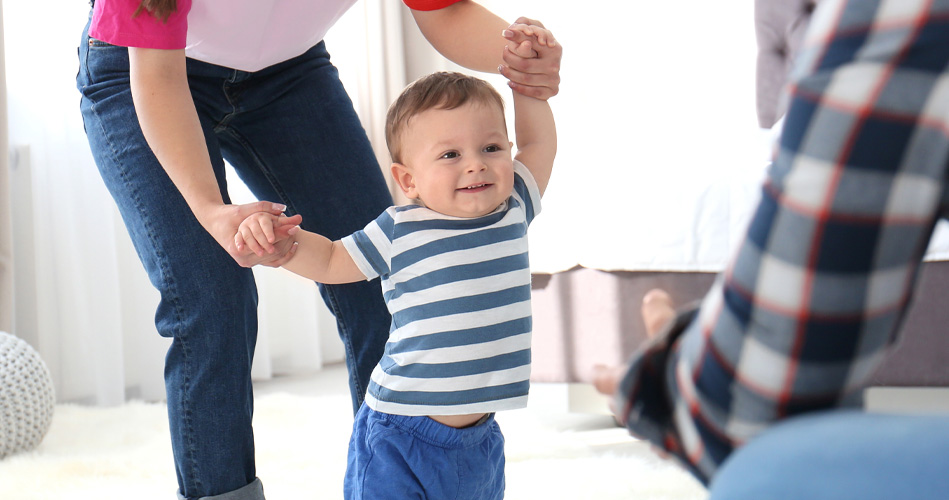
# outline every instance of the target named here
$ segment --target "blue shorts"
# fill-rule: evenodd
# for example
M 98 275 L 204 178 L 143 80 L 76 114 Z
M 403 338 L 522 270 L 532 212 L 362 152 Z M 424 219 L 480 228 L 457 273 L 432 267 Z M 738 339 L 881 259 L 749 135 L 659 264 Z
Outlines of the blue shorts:
M 427 417 L 393 415 L 375 411 L 363 404 L 356 415 L 349 450 L 348 463 L 344 485 L 344 498 L 348 500 L 464 499 L 479 500 L 502 499 L 505 487 L 504 468 L 504 439 L 493 414 L 485 422 L 472 427 L 458 429 L 441 424 Z

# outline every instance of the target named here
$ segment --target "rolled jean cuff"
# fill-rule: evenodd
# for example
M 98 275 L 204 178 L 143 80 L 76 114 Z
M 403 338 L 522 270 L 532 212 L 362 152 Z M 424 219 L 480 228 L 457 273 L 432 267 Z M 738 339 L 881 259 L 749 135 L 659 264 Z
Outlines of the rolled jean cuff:
M 201 497 L 195 500 L 265 500 L 262 483 L 257 477 L 253 482 L 236 490 L 213 496 Z M 177 496 L 179 500 L 188 500 L 182 495 L 179 489 Z

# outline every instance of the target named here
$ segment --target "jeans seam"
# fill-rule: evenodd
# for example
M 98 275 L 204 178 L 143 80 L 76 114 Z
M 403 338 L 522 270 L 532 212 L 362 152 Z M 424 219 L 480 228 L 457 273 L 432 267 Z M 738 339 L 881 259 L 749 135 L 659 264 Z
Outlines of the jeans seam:
M 128 180 L 127 171 L 122 167 L 118 173 L 136 209 L 141 215 L 146 234 L 152 245 L 161 275 L 161 280 L 164 284 L 175 312 L 175 322 L 172 335 L 174 339 L 181 347 L 183 354 L 185 372 L 180 389 L 184 395 L 189 394 L 191 365 L 191 356 L 189 344 L 180 333 L 180 326 L 183 321 L 183 312 L 180 298 L 176 288 L 176 284 L 167 267 L 167 259 L 157 242 L 149 214 L 143 207 L 139 191 L 134 184 Z M 195 450 L 193 419 L 188 404 L 183 404 L 184 412 L 184 424 L 188 439 L 188 455 L 189 467 L 192 471 L 191 478 L 196 483 L 191 486 L 195 489 L 200 485 L 197 462 L 194 456 Z M 83 96 L 90 101 L 90 111 L 96 116 L 102 135 L 108 143 L 113 165 L 121 165 L 112 137 L 102 125 L 104 121 L 98 112 L 96 102 L 87 96 Z M 84 64 L 88 77 L 88 65 Z
M 267 180 L 280 199 L 279 201 L 287 205 L 288 209 L 288 213 L 293 214 L 297 213 L 292 200 L 287 196 L 286 192 L 282 187 L 261 157 L 246 138 L 231 127 L 225 125 L 231 115 L 227 116 L 219 124 L 216 128 L 216 132 L 225 133 L 234 139 L 243 148 L 247 151 L 254 162 Z
M 332 286 L 320 285 L 327 293 L 325 294 L 327 305 L 335 317 L 339 336 L 343 342 L 350 380 L 354 389 L 354 406 L 357 410 L 364 400 L 367 388 L 361 384 L 359 372 L 360 372 L 355 353 L 351 331 L 345 320 L 339 305 L 335 290 Z M 244 149 L 270 184 L 282 203 L 287 206 L 287 213 L 292 214 L 298 213 L 293 200 L 287 194 L 250 142 L 237 131 L 227 125 L 228 117 L 224 117 L 215 128 L 215 133 L 226 134 Z

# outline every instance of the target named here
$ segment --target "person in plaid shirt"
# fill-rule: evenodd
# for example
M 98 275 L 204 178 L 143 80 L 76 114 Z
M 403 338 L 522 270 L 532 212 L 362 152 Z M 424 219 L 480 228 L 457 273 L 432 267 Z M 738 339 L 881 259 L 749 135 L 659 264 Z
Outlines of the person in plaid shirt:
M 666 296 L 647 295 L 646 318 L 673 318 L 637 352 L 619 380 L 614 403 L 618 419 L 634 434 L 646 439 L 674 457 L 712 490 L 711 498 L 945 498 L 949 493 L 949 417 L 876 415 L 844 410 L 859 404 L 861 390 L 892 344 L 909 302 L 918 267 L 937 219 L 946 214 L 949 155 L 949 0 L 827 0 L 819 4 L 791 78 L 787 95 L 789 104 L 780 143 L 743 242 L 700 306 L 673 314 Z

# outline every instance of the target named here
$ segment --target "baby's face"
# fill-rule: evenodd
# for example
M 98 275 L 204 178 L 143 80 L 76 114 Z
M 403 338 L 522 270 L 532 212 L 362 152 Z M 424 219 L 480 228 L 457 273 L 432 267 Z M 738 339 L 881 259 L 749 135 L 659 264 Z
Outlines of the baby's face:
M 430 109 L 412 118 L 402 136 L 404 165 L 410 176 L 410 188 L 400 182 L 408 197 L 421 199 L 426 207 L 446 215 L 469 218 L 485 215 L 493 211 L 510 196 L 513 188 L 513 164 L 510 143 L 500 107 L 473 102 L 454 109 Z

